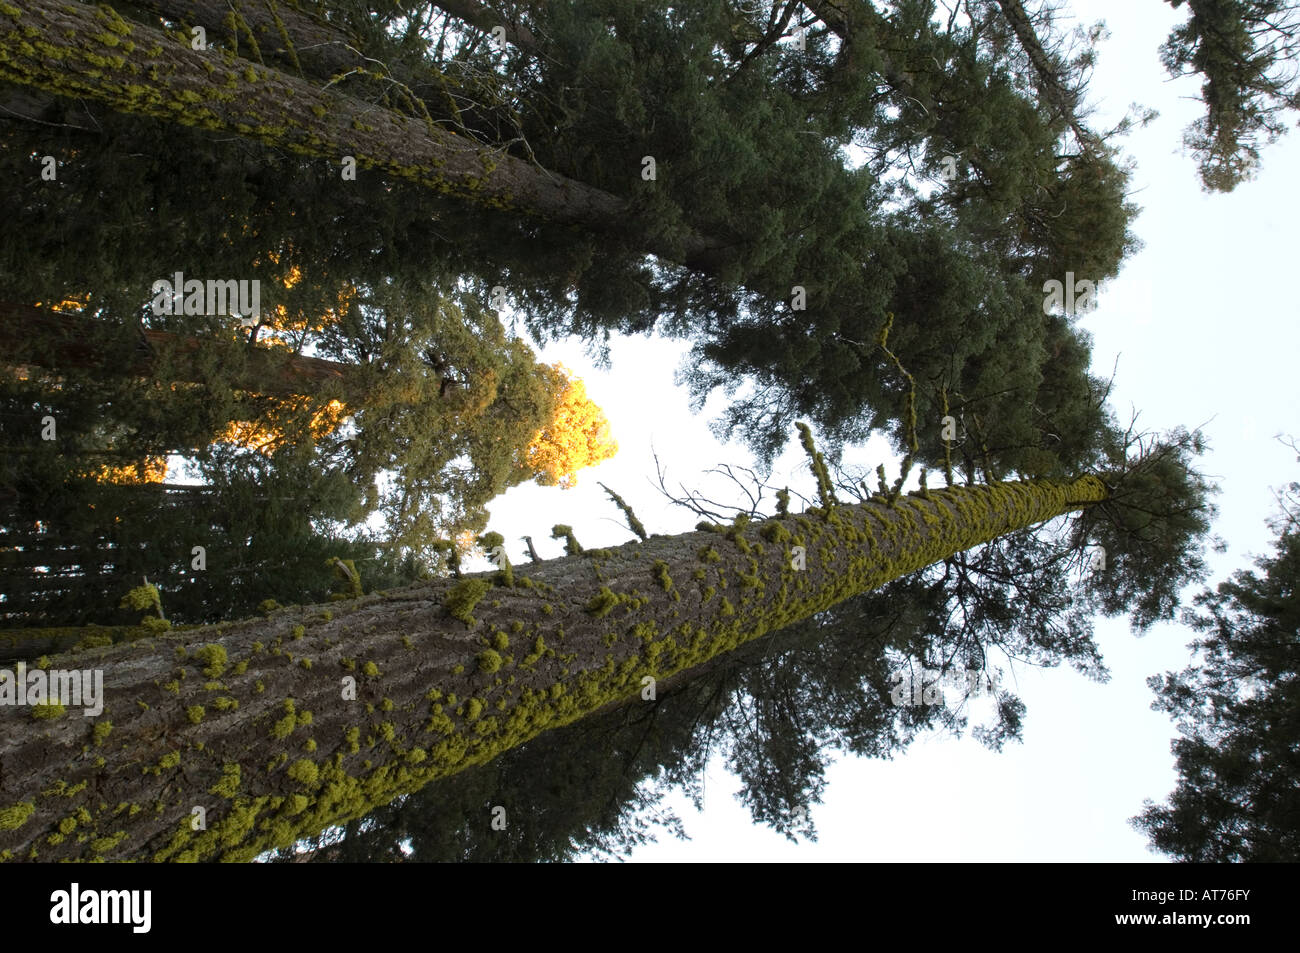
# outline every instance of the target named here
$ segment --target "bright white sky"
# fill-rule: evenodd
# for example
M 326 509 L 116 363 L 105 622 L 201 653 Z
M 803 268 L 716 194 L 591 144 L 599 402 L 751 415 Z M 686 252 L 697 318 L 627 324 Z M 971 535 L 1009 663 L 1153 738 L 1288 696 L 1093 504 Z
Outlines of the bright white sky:
M 1300 353 L 1300 306 L 1288 286 L 1297 266 L 1292 231 L 1300 206 L 1293 170 L 1300 167 L 1300 136 L 1293 134 L 1265 152 L 1261 176 L 1227 196 L 1200 193 L 1194 162 L 1180 153 L 1182 130 L 1201 112 L 1196 79 L 1169 81 L 1158 61 L 1158 48 L 1181 15 L 1156 0 L 1120 4 L 1072 0 L 1070 8 L 1084 25 L 1105 18 L 1113 36 L 1104 42 L 1091 86 L 1096 128 L 1110 128 L 1134 101 L 1159 110 L 1160 118 L 1128 138 L 1125 152 L 1136 159 L 1135 199 L 1144 208 L 1135 228 L 1145 244 L 1082 324 L 1095 335 L 1094 371 L 1107 375 L 1120 359 L 1111 404 L 1122 417 L 1135 407 L 1150 430 L 1204 424 L 1212 447 L 1202 466 L 1223 488 L 1215 531 L 1230 544 L 1225 556 L 1210 555 L 1217 580 L 1267 550 L 1274 488 L 1296 478 L 1300 467 L 1274 434 L 1300 434 L 1295 414 L 1294 358 Z M 1024 743 L 993 755 L 974 740 L 925 735 L 895 761 L 844 758 L 829 770 L 824 802 L 811 810 L 820 839 L 796 845 L 752 820 L 733 795 L 740 785 L 720 764 L 709 769 L 703 813 L 678 796 L 668 799 L 684 821 L 690 841 L 662 838 L 633 852 L 633 860 L 979 860 L 1158 861 L 1127 823 L 1147 798 L 1162 800 L 1176 783 L 1169 745 L 1175 729 L 1166 715 L 1151 711 L 1147 677 L 1187 665 L 1190 632 L 1177 624 L 1159 625 L 1137 640 L 1122 620 L 1101 619 L 1095 632 L 1113 679 L 1098 686 L 1066 667 L 1050 670 L 1015 667 L 1015 682 L 1027 708 Z M 515 488 L 491 504 L 492 522 L 514 552 L 521 534 L 533 535 L 544 557 L 560 553 L 548 530 L 555 522 L 571 523 L 584 546 L 616 545 L 632 538 L 596 484 L 605 481 L 628 500 L 652 533 L 691 530 L 697 517 L 667 503 L 653 485 L 652 447 L 666 466 L 671 483 L 724 491 L 702 472 L 721 463 L 750 464 L 742 447 L 719 444 L 708 431 L 709 412 L 693 416 L 673 376 L 687 345 L 639 337 L 614 342 L 610 371 L 594 369 L 578 342 L 548 347 L 543 358 L 563 361 L 581 377 L 611 420 L 621 450 L 615 459 L 580 474 L 580 486 L 568 491 L 531 485 Z M 807 487 L 805 462 L 797 448 L 781 457 L 771 481 Z M 884 460 L 883 448 L 873 445 L 845 462 Z

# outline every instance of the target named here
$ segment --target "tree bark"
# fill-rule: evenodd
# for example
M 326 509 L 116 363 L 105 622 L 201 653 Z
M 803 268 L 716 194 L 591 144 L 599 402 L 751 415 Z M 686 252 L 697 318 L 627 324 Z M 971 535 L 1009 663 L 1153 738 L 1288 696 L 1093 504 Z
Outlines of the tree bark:
M 505 30 L 505 41 L 531 53 L 537 52 L 538 47 L 537 39 L 527 27 L 503 16 L 496 12 L 487 5 L 476 0 L 442 0 L 433 4 L 453 17 L 485 33 L 491 34 L 494 28 L 500 26 Z
M 209 38 L 221 37 L 239 44 L 254 46 L 263 61 L 267 59 L 307 76 L 326 78 L 364 64 L 364 57 L 355 49 L 357 44 L 338 26 L 321 20 L 285 2 L 274 3 L 269 0 L 132 0 L 137 6 L 189 27 L 202 26 Z
M 202 128 L 230 132 L 297 153 L 336 159 L 352 156 L 358 168 L 373 168 L 436 191 L 493 209 L 516 210 L 558 223 L 578 225 L 594 230 L 619 230 L 631 208 L 624 199 L 544 169 L 426 122 L 380 108 L 271 68 L 216 51 L 198 52 L 159 30 L 123 18 L 110 8 L 47 0 L 28 0 L 23 9 L 0 0 L 0 80 L 35 87 L 64 96 L 98 100 L 114 109 Z M 721 242 L 691 233 L 680 244 L 647 238 L 647 251 L 690 267 L 708 267 L 725 249 Z
M 650 539 L 489 574 L 442 580 L 330 605 L 277 609 L 258 619 L 198 628 L 54 658 L 45 668 L 103 671 L 105 708 L 95 719 L 73 706 L 57 717 L 36 719 L 30 707 L 0 705 L 0 857 L 10 859 L 245 860 L 352 818 L 434 779 L 484 761 L 543 732 L 642 692 L 643 678 L 666 679 L 774 630 L 966 549 L 1106 499 L 1107 489 L 1095 476 L 1068 483 L 1008 483 L 943 489 L 894 501 L 829 507 L 755 523 Z M 206 826 L 192 827 L 201 808 Z
M 1097 136 L 1083 126 L 1077 117 L 1078 95 L 1066 87 L 1047 53 L 1042 46 L 1023 4 L 1016 0 L 997 0 L 999 6 L 1031 64 L 1039 80 L 1037 87 L 1040 94 L 1047 102 L 1057 109 L 1075 134 L 1081 148 L 1090 152 L 1096 151 L 1100 144 Z
M 920 104 L 927 114 L 932 114 L 936 107 L 932 99 L 918 90 L 911 76 L 896 64 L 889 52 L 880 45 L 878 37 L 886 20 L 865 0 L 804 0 L 804 5 L 848 46 L 870 44 L 881 64 L 881 74 L 894 90 Z
M 197 356 L 213 344 L 198 338 L 147 328 L 140 329 L 139 345 L 128 362 L 109 362 L 100 343 L 104 332 L 103 323 L 79 314 L 52 311 L 0 300 L 0 358 L 11 364 L 40 366 L 57 371 L 65 369 L 84 369 L 149 378 L 157 376 L 157 355 L 167 354 L 171 380 L 201 383 L 209 378 Z M 354 368 L 348 364 L 291 354 L 277 349 L 237 345 L 242 366 L 229 381 L 231 387 L 270 396 L 318 395 L 331 385 L 337 385 L 342 399 L 355 396 L 355 385 L 349 383 Z

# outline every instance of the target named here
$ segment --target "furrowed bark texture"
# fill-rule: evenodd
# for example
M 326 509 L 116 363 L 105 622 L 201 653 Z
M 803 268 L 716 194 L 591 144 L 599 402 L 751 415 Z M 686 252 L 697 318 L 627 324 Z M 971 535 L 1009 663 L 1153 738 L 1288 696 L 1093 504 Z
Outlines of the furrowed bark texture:
M 618 196 L 564 177 L 449 132 L 438 125 L 398 114 L 221 51 L 195 52 L 180 38 L 123 18 L 109 7 L 91 7 L 66 0 L 25 0 L 24 9 L 0 0 L 0 80 L 43 89 L 63 96 L 99 100 L 114 109 L 206 129 L 230 132 L 297 153 L 332 158 L 355 157 L 358 168 L 374 168 L 417 184 L 492 209 L 516 210 L 555 222 L 617 231 L 630 209 Z M 680 246 L 667 247 L 652 239 L 647 250 L 672 261 L 701 266 L 715 260 L 720 244 L 703 236 L 688 236 Z
M 0 705 L 0 857 L 7 859 L 245 860 L 363 813 L 392 799 L 641 691 L 645 676 L 661 679 L 690 669 L 753 639 L 961 551 L 1104 499 L 1107 491 L 1095 476 L 1068 483 L 1008 483 L 944 489 L 883 503 L 836 506 L 754 523 L 639 541 L 490 574 L 440 581 L 336 604 L 272 610 L 266 618 L 194 629 L 45 659 L 42 669 L 103 670 L 106 709 L 95 719 L 73 706 L 63 713 Z M 194 808 L 205 811 L 206 829 L 191 829 Z M 347 679 L 355 679 L 355 700 L 346 696 Z

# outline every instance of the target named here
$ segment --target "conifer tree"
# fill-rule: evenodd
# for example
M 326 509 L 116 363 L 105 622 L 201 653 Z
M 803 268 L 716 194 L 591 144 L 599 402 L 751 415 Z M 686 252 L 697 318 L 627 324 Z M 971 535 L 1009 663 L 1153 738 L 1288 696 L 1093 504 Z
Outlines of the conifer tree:
M 1297 712 L 1300 708 L 1297 690 L 1300 653 L 1296 636 L 1300 613 L 1300 484 L 1292 484 L 1283 495 L 1283 512 L 1275 522 L 1274 552 L 1258 560 L 1256 570 L 1241 570 L 1214 590 L 1201 593 L 1183 617 L 1200 635 L 1192 644 L 1197 661 L 1180 672 L 1151 677 L 1148 683 L 1158 698 L 1151 706 L 1175 718 L 1180 736 L 1171 744 L 1178 772 L 1177 786 L 1164 803 L 1148 802 L 1132 824 L 1149 839 L 1151 848 L 1185 863 L 1295 862 L 1300 856 L 1300 837 L 1295 820 L 1298 803 Z
M 1140 512 L 1146 531 L 1115 536 L 1109 563 L 1127 580 L 1098 583 L 1099 599 L 1132 600 L 1137 587 L 1174 592 L 1196 568 L 1196 540 L 1205 528 L 1204 483 L 1187 467 L 1194 446 L 1178 441 L 1146 448 L 1107 481 L 1093 474 L 1072 481 L 958 486 L 848 505 L 837 504 L 818 453 L 811 456 L 822 497 L 809 511 L 635 542 L 610 550 L 588 550 L 528 567 L 428 583 L 348 602 L 274 610 L 264 619 L 176 632 L 45 660 L 52 666 L 104 669 L 107 709 L 92 722 L 74 709 L 5 707 L 7 729 L 0 750 L 7 764 L 24 766 L 1 780 L 0 847 L 10 859 L 53 859 L 72 856 L 245 859 L 363 813 L 374 806 L 629 696 L 753 639 L 964 550 L 1078 510 L 1102 513 L 1076 523 L 1072 547 L 1080 550 L 1106 509 Z M 77 837 L 53 837 L 64 817 L 84 809 Z M 85 744 L 97 751 L 95 763 L 70 757 Z M 190 826 L 194 807 L 204 808 L 205 831 Z M 1145 551 L 1155 544 L 1165 555 L 1157 566 Z M 1182 464 L 1183 482 L 1173 487 L 1167 477 Z M 1164 478 L 1144 481 L 1153 465 Z

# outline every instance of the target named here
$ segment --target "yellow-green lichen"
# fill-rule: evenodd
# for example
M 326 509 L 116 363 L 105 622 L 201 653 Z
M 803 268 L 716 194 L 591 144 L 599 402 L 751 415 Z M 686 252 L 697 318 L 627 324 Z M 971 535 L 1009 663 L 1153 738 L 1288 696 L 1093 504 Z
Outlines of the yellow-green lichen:
M 286 699 L 283 704 L 285 715 L 274 724 L 270 732 L 271 737 L 278 740 L 288 737 L 293 731 L 297 725 L 296 709 L 292 699 Z
M 241 782 L 241 767 L 235 763 L 225 763 L 222 768 L 222 778 L 209 789 L 209 793 L 228 799 L 233 799 L 237 795 Z
M 224 673 L 228 660 L 227 653 L 224 646 L 215 643 L 201 646 L 195 653 L 195 658 L 204 665 L 202 672 L 210 678 L 217 678 Z
M 475 579 L 463 579 L 446 592 L 441 599 L 441 603 L 450 616 L 472 627 L 476 622 L 471 612 L 491 589 L 491 584 L 483 579 Z
M 0 831 L 14 830 L 25 824 L 35 810 L 34 802 L 21 802 L 0 810 Z
M 319 775 L 319 767 L 313 762 L 306 759 L 300 759 L 287 769 L 288 776 L 294 780 L 308 787 L 316 785 Z

